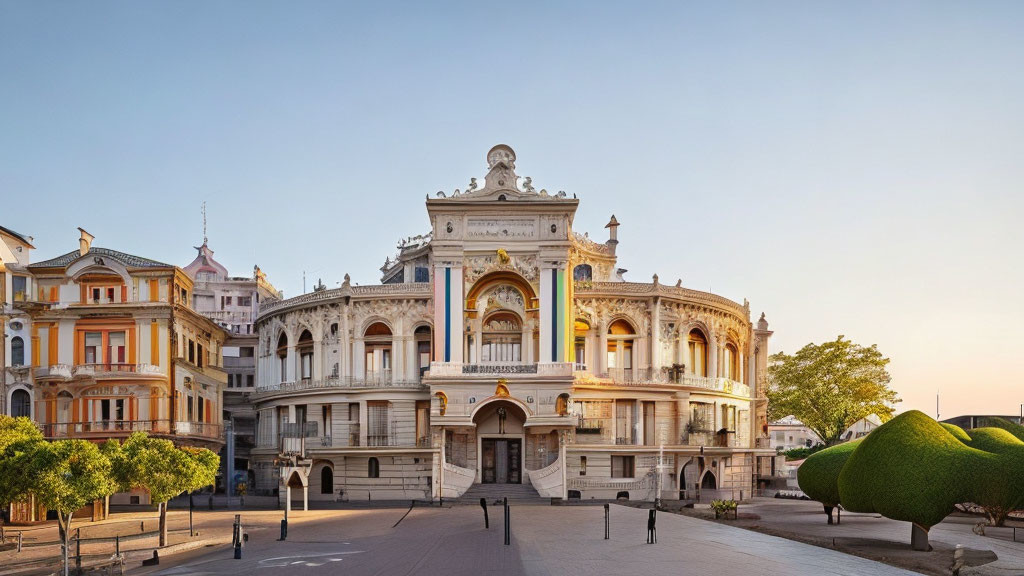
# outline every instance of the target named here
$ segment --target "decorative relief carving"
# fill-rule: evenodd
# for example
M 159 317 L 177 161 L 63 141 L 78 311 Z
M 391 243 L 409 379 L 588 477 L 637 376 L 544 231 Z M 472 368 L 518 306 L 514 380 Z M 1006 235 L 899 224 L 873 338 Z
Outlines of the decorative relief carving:
M 465 268 L 464 276 L 467 286 L 471 286 L 481 277 L 491 272 L 505 270 L 515 272 L 530 282 L 535 284 L 538 278 L 537 265 L 537 259 L 535 255 L 511 256 L 508 264 L 502 264 L 496 255 L 483 255 L 464 258 Z
M 532 219 L 484 219 L 470 218 L 467 222 L 466 237 L 480 239 L 531 239 L 536 237 L 536 222 Z

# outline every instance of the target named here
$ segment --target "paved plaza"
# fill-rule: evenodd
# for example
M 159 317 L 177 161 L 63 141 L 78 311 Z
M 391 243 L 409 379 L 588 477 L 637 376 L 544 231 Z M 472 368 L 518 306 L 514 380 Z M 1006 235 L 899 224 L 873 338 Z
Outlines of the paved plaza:
M 511 511 L 512 545 L 503 545 L 503 515 L 500 507 L 491 507 L 491 529 L 484 530 L 482 512 L 478 507 L 428 508 L 402 509 L 356 510 L 294 514 L 287 542 L 278 542 L 278 526 L 263 521 L 249 525 L 250 539 L 242 560 L 234 560 L 227 546 L 170 557 L 159 568 L 135 569 L 131 572 L 168 576 L 275 573 L 287 569 L 296 576 L 303 574 L 508 574 L 553 575 L 714 574 L 723 576 L 758 574 L 788 576 L 850 575 L 873 576 L 910 574 L 914 573 L 843 553 L 729 526 L 667 513 L 658 515 L 658 544 L 645 545 L 647 510 L 611 505 L 611 540 L 603 540 L 603 508 L 596 506 L 516 506 Z

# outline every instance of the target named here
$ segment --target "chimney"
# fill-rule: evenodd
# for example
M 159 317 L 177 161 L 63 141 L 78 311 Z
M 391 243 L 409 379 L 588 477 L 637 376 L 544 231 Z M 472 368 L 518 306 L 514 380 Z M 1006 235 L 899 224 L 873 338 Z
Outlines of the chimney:
M 610 220 L 605 227 L 609 229 L 609 239 L 606 243 L 610 248 L 611 253 L 615 254 L 616 247 L 618 243 L 617 236 L 617 228 L 619 223 L 613 214 Z
M 78 229 L 80 232 L 80 255 L 84 256 L 86 254 L 90 251 L 92 240 L 93 242 L 94 237 L 82 228 L 80 226 Z

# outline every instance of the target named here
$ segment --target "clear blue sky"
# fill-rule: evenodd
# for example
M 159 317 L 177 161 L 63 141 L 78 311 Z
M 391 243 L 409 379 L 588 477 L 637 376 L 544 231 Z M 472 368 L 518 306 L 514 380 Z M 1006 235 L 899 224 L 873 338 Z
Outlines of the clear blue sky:
M 620 263 L 630 279 L 647 282 L 656 271 L 664 282 L 712 290 L 765 311 L 776 332 L 774 349 L 789 351 L 842 334 L 864 344 L 876 343 L 892 359 L 894 386 L 909 407 L 933 413 L 936 389 L 942 391 L 943 417 L 970 412 L 1017 412 L 1024 399 L 1024 306 L 1021 302 L 1024 199 L 1024 2 L 579 3 L 575 5 L 294 2 L 4 2 L 0 4 L 0 223 L 36 238 L 36 261 L 77 248 L 77 225 L 96 235 L 96 243 L 184 266 L 201 240 L 200 202 L 208 201 L 210 245 L 234 274 L 248 274 L 257 262 L 289 296 L 302 292 L 302 270 L 332 286 L 347 272 L 361 284 L 379 281 L 377 270 L 400 237 L 428 231 L 423 197 L 485 175 L 484 153 L 497 142 L 517 149 L 519 172 L 550 191 L 564 189 L 582 200 L 575 227 L 601 239 L 610 213 L 620 219 Z

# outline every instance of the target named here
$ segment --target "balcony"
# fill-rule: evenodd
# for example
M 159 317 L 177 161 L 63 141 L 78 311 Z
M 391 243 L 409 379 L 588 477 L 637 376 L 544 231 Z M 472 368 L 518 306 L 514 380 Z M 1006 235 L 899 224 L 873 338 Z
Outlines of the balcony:
M 427 388 L 422 382 L 416 381 L 396 380 L 380 378 L 372 374 L 371 378 L 328 377 L 320 380 L 312 379 L 304 379 L 294 382 L 287 382 L 256 387 L 252 396 L 256 398 L 285 392 L 293 392 L 323 390 L 368 389 L 384 388 L 395 389 L 408 389 L 415 390 Z
M 77 438 L 92 439 L 122 436 L 141 431 L 156 435 L 172 435 L 171 429 L 172 421 L 168 420 L 103 420 L 103 421 L 68 423 L 52 423 L 39 425 L 46 438 L 58 439 Z M 176 427 L 173 436 L 178 437 L 202 438 L 209 439 L 221 439 L 221 425 L 217 424 L 198 422 L 178 421 L 173 423 Z
M 105 363 L 91 363 L 74 365 L 57 364 L 46 367 L 38 367 L 34 369 L 35 377 L 39 379 L 57 379 L 68 380 L 80 378 L 86 378 L 91 379 L 102 378 L 106 379 L 122 377 L 137 378 L 141 377 L 162 378 L 166 376 L 160 367 L 149 364 Z
M 687 374 L 671 379 L 669 372 L 660 369 L 648 368 L 634 368 L 630 369 L 612 368 L 602 378 L 617 386 L 648 386 L 652 385 L 675 386 L 703 389 L 746 397 L 750 397 L 750 389 L 747 385 L 725 378 L 714 378 Z M 599 379 L 581 378 L 588 384 L 599 384 L 606 383 Z

